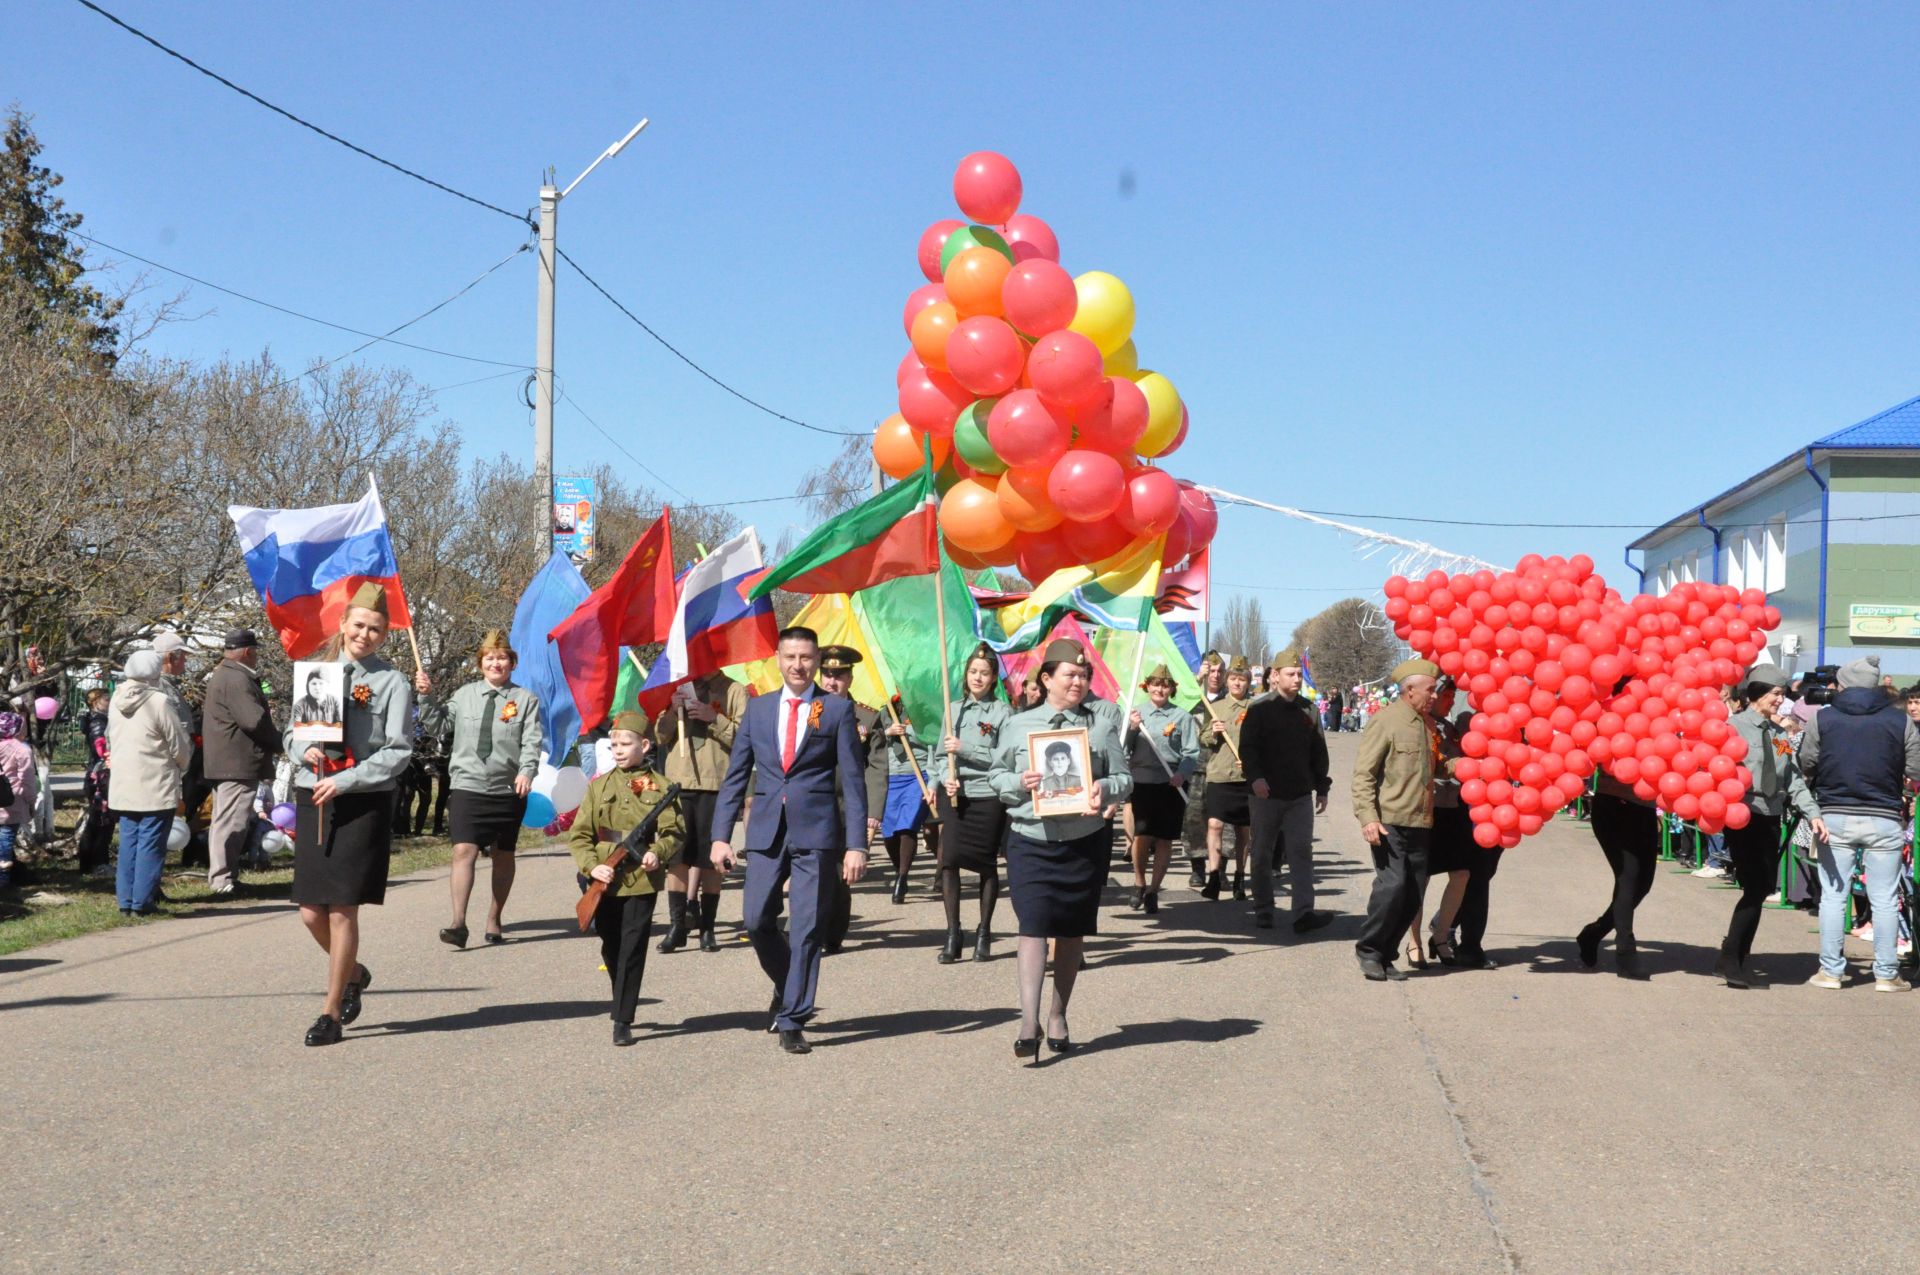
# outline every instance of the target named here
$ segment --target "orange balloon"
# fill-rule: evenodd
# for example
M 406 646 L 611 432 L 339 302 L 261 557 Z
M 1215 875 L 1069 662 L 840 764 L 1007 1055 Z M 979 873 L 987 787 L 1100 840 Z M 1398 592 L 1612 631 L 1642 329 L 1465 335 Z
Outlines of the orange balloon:
M 948 265 L 944 279 L 949 301 L 961 319 L 984 315 L 997 317 L 1005 314 L 1001 288 L 1012 267 L 1011 260 L 990 248 L 971 248 L 955 255 Z
M 873 443 L 873 455 L 883 472 L 897 480 L 907 478 L 920 469 L 923 463 L 922 443 L 926 436 L 907 422 L 896 412 L 876 427 Z M 950 451 L 950 439 L 936 437 L 931 440 L 933 465 L 936 469 L 944 463 Z
M 946 350 L 947 341 L 960 320 L 954 305 L 946 302 L 937 302 L 924 308 L 915 316 L 910 329 L 910 338 L 915 352 L 924 366 L 943 371 L 947 369 Z
M 1048 470 L 1029 470 L 1015 469 L 1003 474 L 996 493 L 1000 511 L 1009 524 L 1020 531 L 1033 532 L 1046 531 L 1060 524 L 1064 517 L 1053 504 L 1047 493 Z
M 985 552 L 977 557 L 989 567 L 1011 567 L 1016 564 L 1018 556 L 1017 537 L 1009 537 L 1006 544 L 997 549 Z
M 978 477 L 960 479 L 952 486 L 941 500 L 938 518 L 940 526 L 949 541 L 964 551 L 978 555 L 999 549 L 1012 539 L 1016 529 L 1001 515 L 994 486 Z
M 943 547 L 948 558 L 961 568 L 968 570 L 982 570 L 991 564 L 984 559 L 959 548 L 949 540 L 944 542 Z

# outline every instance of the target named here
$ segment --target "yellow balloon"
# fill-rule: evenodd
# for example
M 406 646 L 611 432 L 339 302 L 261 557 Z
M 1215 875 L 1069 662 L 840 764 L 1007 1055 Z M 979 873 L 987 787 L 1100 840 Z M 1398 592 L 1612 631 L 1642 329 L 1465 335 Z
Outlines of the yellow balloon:
M 1181 420 L 1182 405 L 1178 392 L 1170 380 L 1157 372 L 1144 371 L 1133 378 L 1146 397 L 1149 408 L 1149 423 L 1135 447 L 1140 455 L 1151 457 L 1158 454 L 1171 442 L 1178 432 Z
M 1135 317 L 1134 304 L 1129 290 L 1121 280 L 1106 272 L 1090 271 L 1074 279 L 1078 309 L 1068 328 L 1089 338 L 1104 356 L 1114 354 L 1130 340 Z
M 1131 379 L 1139 372 L 1138 352 L 1133 341 L 1129 339 L 1124 345 L 1103 359 L 1103 370 L 1106 375 L 1124 377 Z

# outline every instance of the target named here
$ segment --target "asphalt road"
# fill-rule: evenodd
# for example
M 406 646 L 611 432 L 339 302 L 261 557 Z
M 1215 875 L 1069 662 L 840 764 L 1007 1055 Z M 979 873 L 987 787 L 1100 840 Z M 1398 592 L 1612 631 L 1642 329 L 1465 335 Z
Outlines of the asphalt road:
M 340 1046 L 307 1050 L 300 1037 L 319 1008 L 322 959 L 284 904 L 243 904 L 0 958 L 0 1145 L 8 1149 L 0 1267 L 28 1271 L 725 1269 L 835 1272 L 1150 1269 L 1481 1272 L 1911 1270 L 1920 1265 L 1920 1227 L 1904 1184 L 1920 1131 L 1914 1061 L 1920 997 L 1807 989 L 1817 944 L 1805 913 L 1768 912 L 1756 950 L 1771 987 L 1735 993 L 1706 977 L 1733 895 L 1664 871 L 1640 915 L 1649 984 L 1580 969 L 1569 935 L 1603 906 L 1609 878 L 1584 825 L 1559 824 L 1508 856 L 1493 891 L 1492 972 L 1437 971 L 1395 986 L 1363 983 L 1350 948 L 1370 873 L 1344 796 L 1354 737 L 1335 737 L 1335 804 L 1319 826 L 1321 876 L 1341 921 L 1306 940 L 1252 929 L 1246 905 L 1203 902 L 1177 881 L 1155 920 L 1126 913 L 1119 875 L 1072 1009 L 1078 1052 L 1033 1068 L 1013 1059 L 1015 988 L 1010 938 L 989 964 L 936 965 L 941 910 L 926 888 L 891 907 L 883 879 L 861 887 L 849 950 L 827 962 L 813 1055 L 789 1058 L 762 1029 L 768 989 L 744 943 L 650 960 L 636 1048 L 611 1049 L 596 943 L 572 935 L 573 872 L 558 849 L 525 855 L 504 947 L 444 948 L 444 871 L 399 884 L 365 918 L 364 956 L 376 976 L 364 1016 Z

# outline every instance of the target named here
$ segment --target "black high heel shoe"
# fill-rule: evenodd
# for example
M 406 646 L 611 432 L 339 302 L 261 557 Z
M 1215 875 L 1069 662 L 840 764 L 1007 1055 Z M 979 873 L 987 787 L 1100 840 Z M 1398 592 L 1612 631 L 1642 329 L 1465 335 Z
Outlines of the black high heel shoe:
M 464 924 L 459 926 L 442 928 L 439 932 L 439 938 L 442 942 L 463 950 L 469 940 L 469 930 Z
M 1017 1037 L 1014 1043 L 1014 1056 L 1020 1059 L 1037 1058 L 1040 1046 L 1040 1039 L 1037 1035 L 1032 1038 L 1021 1038 Z
M 1071 1051 L 1074 1047 L 1073 1043 L 1068 1036 L 1056 1038 L 1048 1034 L 1046 1038 L 1046 1043 L 1049 1050 L 1056 1054 L 1065 1054 Z
M 950 964 L 959 962 L 963 948 L 962 930 L 956 925 L 948 929 L 945 945 L 937 957 L 937 962 L 941 964 Z

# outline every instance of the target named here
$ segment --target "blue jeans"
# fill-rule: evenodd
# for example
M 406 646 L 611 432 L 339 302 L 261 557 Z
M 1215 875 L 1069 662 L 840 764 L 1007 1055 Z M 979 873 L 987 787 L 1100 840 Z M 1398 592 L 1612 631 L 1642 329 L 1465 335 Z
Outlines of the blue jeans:
M 116 890 L 119 908 L 123 911 L 146 911 L 153 907 L 158 892 L 171 826 L 176 815 L 170 811 L 120 814 L 120 848 L 116 878 Z
M 18 825 L 10 824 L 0 824 L 0 886 L 4 886 L 8 883 L 15 859 L 15 847 L 18 834 Z
M 1829 815 L 1825 819 L 1831 838 L 1818 848 L 1822 888 L 1820 911 L 1821 969 L 1833 977 L 1844 977 L 1844 916 L 1855 871 L 1864 863 L 1864 876 L 1874 927 L 1874 976 L 1881 980 L 1897 976 L 1898 894 L 1905 840 L 1903 824 L 1895 818 L 1853 815 Z
M 1729 868 L 1732 864 L 1732 859 L 1727 849 L 1724 836 L 1716 834 L 1702 839 L 1706 850 L 1704 866 L 1712 867 Z

